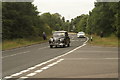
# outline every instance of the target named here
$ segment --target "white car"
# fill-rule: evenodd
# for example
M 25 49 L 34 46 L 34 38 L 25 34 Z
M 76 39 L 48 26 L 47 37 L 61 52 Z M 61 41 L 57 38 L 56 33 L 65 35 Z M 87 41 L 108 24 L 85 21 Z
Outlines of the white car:
M 78 38 L 85 38 L 85 33 L 83 32 L 78 32 L 77 35 Z

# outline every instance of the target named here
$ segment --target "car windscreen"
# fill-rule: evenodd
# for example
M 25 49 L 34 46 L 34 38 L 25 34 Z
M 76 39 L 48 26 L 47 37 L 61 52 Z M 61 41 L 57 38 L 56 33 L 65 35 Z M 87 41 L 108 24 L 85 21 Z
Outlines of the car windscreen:
M 53 37 L 64 37 L 65 35 L 65 33 L 63 33 L 55 32 L 53 35 Z
M 77 34 L 84 34 L 84 32 L 80 32 Z

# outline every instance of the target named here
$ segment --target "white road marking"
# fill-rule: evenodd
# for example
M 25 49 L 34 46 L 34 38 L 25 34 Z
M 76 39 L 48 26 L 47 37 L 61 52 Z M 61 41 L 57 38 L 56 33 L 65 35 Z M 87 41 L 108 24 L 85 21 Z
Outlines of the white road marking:
M 28 68 L 28 70 L 32 70 L 36 68 L 37 67 L 32 67 Z
M 10 76 L 14 77 L 12 76 L 17 76 L 23 73 L 17 73 Z
M 40 69 L 42 69 L 42 70 L 50 68 L 47 66 Z
M 18 79 L 16 80 L 23 80 L 29 77 L 21 77 Z
M 34 71 L 34 72 L 27 75 L 26 74 L 27 77 L 36 75 L 38 73 L 42 72 L 42 71 L 47 69 L 51 67 L 52 66 L 48 66 L 51 65 L 50 63 L 49 65 L 48 65 L 44 67 L 39 70 Z M 54 65 L 55 65 L 64 60 L 65 59 L 60 59 L 57 61 L 52 63 L 53 66 Z
M 25 75 L 29 77 L 32 76 L 36 75 L 38 73 L 31 73 L 27 75 Z
M 39 73 L 43 71 L 44 70 L 36 70 L 35 73 Z
M 23 79 L 29 78 L 27 77 L 19 77 Z
M 86 44 L 89 39 L 88 37 L 85 43 L 84 41 L 84 44 L 66 53 L 62 55 L 56 57 L 47 61 L 34 66 L 36 68 L 44 64 L 48 64 L 47 63 L 55 60 L 69 54 L 82 47 L 86 45 Z M 49 67 L 50 67 L 62 61 L 64 59 L 61 59 L 55 63 L 51 63 L 53 64 L 46 66 Z M 22 71 L 18 73 L 15 74 L 18 74 L 24 73 L 30 71 L 30 68 L 27 69 Z M 26 75 L 28 76 L 32 76 L 36 74 L 37 73 L 32 73 L 30 74 Z M 14 76 L 6 76 L 8 77 L 4 77 L 7 78 L 12 78 Z M 14 73 L 13 75 L 15 75 Z M 24 53 L 25 53 L 25 52 L 24 51 Z M 34 68 L 33 67 L 33 69 L 34 69 Z M 31 70 L 32 70 L 32 69 L 31 68 Z
M 19 55 L 21 54 L 31 52 L 29 51 L 25 51 L 27 52 L 22 52 L 11 55 L 2 57 L 2 59 L 5 58 L 14 56 Z M 44 49 L 49 47 L 48 45 L 47 47 L 37 48 L 40 49 Z M 12 51 L 16 50 L 18 49 L 15 49 Z M 9 50 L 7 51 L 11 51 L 13 50 Z M 30 47 L 32 46 L 27 46 Z M 1 51 L 4 52 L 6 51 Z M 27 47 L 26 46 L 26 48 L 27 48 Z
M 1 52 L 12 51 L 19 50 L 24 48 L 35 47 L 33 46 L 43 45 L 41 44 L 35 44 L 37 45 L 33 45 L 25 46 L 13 49 L 3 51 Z
M 26 70 L 24 70 L 19 73 L 24 73 L 30 71 L 28 69 Z
M 34 67 L 39 67 L 43 65 L 44 64 L 39 64 Z
M 114 60 L 112 59 L 117 60 L 120 58 L 63 58 L 66 60 Z
M 87 37 L 86 36 L 87 40 L 83 43 L 86 44 L 89 40 L 89 38 Z
M 54 66 L 56 64 L 49 64 L 48 67 Z
M 27 52 L 22 52 L 11 55 L 2 57 L 2 59 L 9 57 L 10 57 L 22 54 L 31 52 L 29 51 L 25 51 Z
M 12 77 L 12 76 L 6 76 L 5 79 L 13 78 Z

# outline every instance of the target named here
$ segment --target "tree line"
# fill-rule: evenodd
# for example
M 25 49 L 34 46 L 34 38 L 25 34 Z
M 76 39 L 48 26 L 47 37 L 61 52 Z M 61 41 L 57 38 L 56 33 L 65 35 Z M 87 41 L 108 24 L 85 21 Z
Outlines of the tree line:
M 105 33 L 104 34 L 104 36 L 108 36 L 112 34 L 113 34 L 120 37 L 120 25 L 119 21 L 120 17 L 120 2 L 95 2 L 95 7 L 91 12 L 90 10 L 89 15 L 87 14 L 83 14 L 79 16 L 78 16 L 70 21 L 68 19 L 66 22 L 65 17 L 63 17 L 58 13 L 50 14 L 52 13 L 44 13 L 40 15 L 38 14 L 41 13 L 37 11 L 37 7 L 35 6 L 30 2 L 2 2 L 2 36 L 3 40 L 10 39 L 27 38 L 31 38 L 33 39 L 38 37 L 42 37 L 42 33 L 45 32 L 46 32 L 47 35 L 51 35 L 52 31 L 55 30 L 63 30 L 75 32 L 84 31 L 85 33 L 92 34 L 100 35 L 101 32 Z
M 75 26 L 75 27 L 74 31 L 76 32 L 83 31 L 89 34 L 93 34 L 100 35 L 101 31 L 104 35 L 105 36 L 111 36 L 109 35 L 113 34 L 119 37 L 120 37 L 120 21 L 119 23 L 120 17 L 120 2 L 95 2 L 95 7 L 91 12 L 90 10 L 89 15 L 82 14 L 82 15 L 75 17 L 77 18 L 72 19 L 71 23 L 72 23 L 74 24 L 71 26 Z
M 45 32 L 46 32 L 47 35 L 51 35 L 52 31 L 55 30 L 67 30 L 67 29 L 69 25 L 67 20 L 66 22 L 64 17 L 63 17 L 58 13 L 51 14 L 49 13 L 44 13 L 40 15 L 39 14 L 38 10 L 37 12 L 37 7 L 35 6 L 30 2 L 3 2 L 2 5 L 2 36 L 3 40 L 23 38 L 31 38 L 33 39 L 37 37 L 42 37 L 42 33 Z

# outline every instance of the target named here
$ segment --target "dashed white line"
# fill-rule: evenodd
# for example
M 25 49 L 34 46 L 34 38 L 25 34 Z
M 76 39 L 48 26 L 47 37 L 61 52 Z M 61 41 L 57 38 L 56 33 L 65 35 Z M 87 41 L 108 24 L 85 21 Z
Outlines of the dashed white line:
M 27 52 L 22 52 L 11 55 L 2 57 L 4 59 L 5 58 L 14 56 L 26 53 L 29 53 L 31 51 L 25 51 Z
M 9 57 L 15 56 L 18 55 L 25 53 L 31 52 L 29 51 L 24 51 L 26 52 L 22 52 L 11 55 L 2 57 L 2 59 Z M 49 47 L 48 45 L 47 47 L 37 48 L 40 49 L 44 49 Z M 1 51 L 4 52 L 6 51 Z
M 23 79 L 29 78 L 27 77 L 20 77 Z
M 38 73 L 31 73 L 27 75 L 25 75 L 29 77 L 32 76 L 36 75 Z
M 5 79 L 13 78 L 12 77 L 12 76 L 6 76 Z
M 42 72 L 42 71 L 47 69 L 51 67 L 51 66 L 48 65 L 44 67 L 39 70 L 34 71 L 34 72 L 27 75 L 26 76 L 28 77 L 36 75 L 38 73 Z M 53 65 L 57 64 L 63 60 L 65 59 L 61 59 L 51 64 Z
M 53 61 L 52 61 L 62 57 L 71 53 L 78 49 L 86 45 L 86 43 L 88 41 L 89 38 L 88 37 L 86 42 L 85 41 L 84 44 L 64 54 L 56 57 L 47 61 L 34 66 L 34 67 L 28 68 L 27 70 L 24 70 L 18 73 L 16 73 L 10 76 L 8 76 L 4 78 L 12 78 L 13 77 L 13 75 L 18 75 L 22 73 L 24 73 L 30 71 L 30 70 L 37 68 L 37 67 L 42 66 L 43 64 L 47 64 L 49 62 Z M 61 59 L 56 62 L 54 62 L 54 63 L 47 65 L 46 67 L 44 67 L 41 69 L 42 70 L 42 69 L 46 69 L 58 63 L 65 59 Z M 32 76 L 35 75 L 36 73 L 31 73 L 31 74 L 26 75 L 25 77 L 27 76 L 28 77 L 28 76 Z M 28 51 L 29 52 L 29 51 Z M 25 52 L 24 52 L 25 53 Z M 22 54 L 22 53 L 21 53 Z M 42 72 L 42 71 L 41 71 Z
M 14 77 L 12 76 L 17 76 L 23 73 L 17 73 L 10 76 Z

